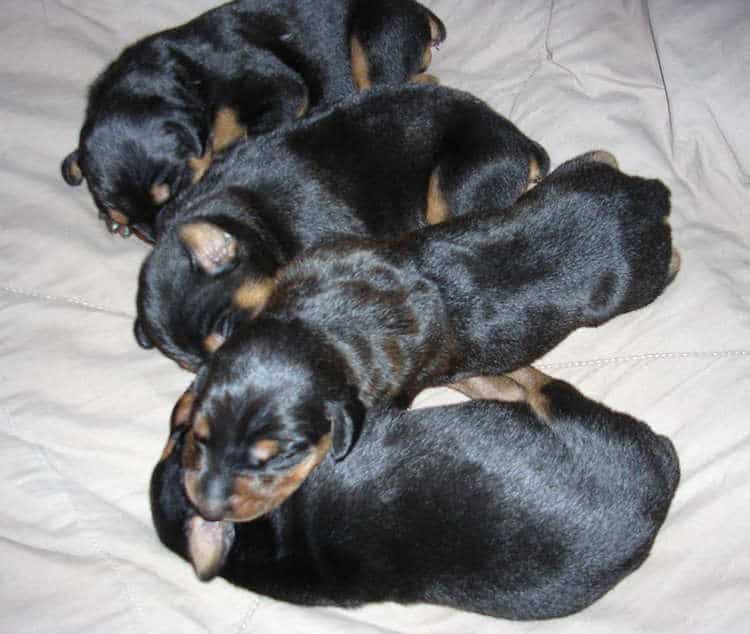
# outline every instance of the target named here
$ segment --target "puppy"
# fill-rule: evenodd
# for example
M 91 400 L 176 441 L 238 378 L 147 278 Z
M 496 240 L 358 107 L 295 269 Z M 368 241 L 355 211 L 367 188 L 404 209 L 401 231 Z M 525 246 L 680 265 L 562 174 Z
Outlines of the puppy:
M 191 563 L 204 581 L 219 575 L 237 585 L 280 600 L 307 605 L 356 606 L 366 602 L 433 603 L 508 619 L 539 619 L 565 616 L 588 606 L 644 562 L 666 514 L 680 477 L 677 457 L 669 440 L 652 432 L 647 425 L 584 397 L 568 384 L 527 368 L 505 377 L 477 377 L 455 387 L 471 396 L 510 402 L 472 401 L 457 405 L 404 412 L 386 408 L 371 409 L 358 444 L 342 463 L 324 457 L 331 435 L 324 436 L 311 454 L 320 464 L 295 493 L 278 508 L 249 523 L 205 520 L 185 495 L 184 482 L 190 491 L 190 455 L 204 450 L 178 407 L 169 443 L 151 478 L 151 510 L 157 533 L 165 545 Z M 245 478 L 262 478 L 263 455 L 272 454 L 273 446 L 256 447 L 256 463 L 246 469 Z M 268 460 L 284 470 L 286 458 L 282 452 Z
M 289 481 L 299 482 L 311 471 L 322 444 L 330 441 L 334 458 L 342 459 L 356 442 L 366 410 L 386 402 L 404 406 L 422 389 L 479 374 L 497 374 L 521 367 L 542 356 L 577 327 L 599 325 L 617 315 L 653 302 L 673 277 L 680 261 L 673 254 L 669 224 L 669 190 L 660 182 L 625 175 L 610 164 L 615 159 L 605 152 L 594 152 L 565 163 L 506 212 L 459 218 L 390 242 L 348 241 L 318 249 L 297 259 L 278 274 L 261 312 L 235 312 L 214 336 L 222 344 L 197 374 L 187 415 L 201 450 L 187 453 L 184 462 L 188 496 L 206 519 L 247 521 L 273 508 L 290 492 Z
M 147 241 L 153 241 L 153 221 L 164 203 L 201 176 L 214 154 L 241 137 L 271 130 L 311 111 L 323 109 L 361 88 L 420 79 L 431 59 L 431 48 L 445 39 L 445 29 L 440 19 L 414 0 L 387 0 L 374 4 L 367 0 L 239 0 L 214 9 L 179 27 L 149 36 L 127 48 L 92 84 L 78 148 L 62 161 L 62 176 L 72 186 L 86 180 L 96 205 L 113 230 L 127 236 L 131 229 Z
M 217 323 L 239 309 L 260 309 L 277 269 L 308 247 L 344 236 L 392 238 L 453 216 L 508 207 L 548 170 L 549 162 L 546 152 L 483 102 L 463 92 L 435 86 L 404 86 L 370 91 L 320 116 L 308 119 L 287 130 L 236 145 L 213 164 L 203 180 L 165 207 L 158 223 L 159 240 L 141 269 L 137 303 L 136 337 L 143 347 L 155 346 L 184 367 L 198 367 L 214 348 Z

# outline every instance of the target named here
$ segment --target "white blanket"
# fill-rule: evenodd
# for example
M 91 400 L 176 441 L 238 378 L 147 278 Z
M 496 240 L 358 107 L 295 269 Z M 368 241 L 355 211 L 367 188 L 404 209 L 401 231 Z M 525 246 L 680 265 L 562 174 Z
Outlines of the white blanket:
M 299 608 L 259 597 L 218 580 L 202 585 L 187 564 L 160 545 L 151 526 L 147 494 L 148 477 L 166 439 L 169 411 L 190 377 L 161 355 L 138 349 L 131 333 L 137 272 L 148 247 L 134 239 L 125 241 L 107 234 L 84 187 L 71 190 L 59 176 L 59 161 L 76 145 L 89 81 L 121 48 L 137 37 L 182 22 L 215 3 L 208 0 L 4 0 L 0 14 L 0 122 L 0 631 L 10 633 L 242 632 L 327 633 L 646 633 L 747 632 L 750 627 L 750 483 L 750 180 L 750 4 L 746 1 L 426 0 L 447 25 L 448 35 L 431 68 L 447 84 L 474 91 L 548 149 L 554 165 L 587 149 L 605 148 L 615 153 L 624 171 L 662 178 L 672 190 L 674 236 L 683 256 L 683 271 L 655 304 L 596 329 L 578 331 L 538 364 L 549 373 L 573 382 L 585 393 L 643 419 L 675 441 L 684 475 L 670 514 L 647 562 L 595 605 L 575 616 L 544 623 L 513 623 L 431 606 L 374 605 L 355 610 Z M 422 398 L 426 404 L 450 397 L 445 389 Z

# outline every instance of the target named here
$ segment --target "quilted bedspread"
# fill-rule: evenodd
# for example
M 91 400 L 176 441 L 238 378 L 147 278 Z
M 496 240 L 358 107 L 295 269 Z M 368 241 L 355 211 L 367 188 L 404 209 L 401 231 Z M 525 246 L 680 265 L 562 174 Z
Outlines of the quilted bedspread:
M 147 493 L 149 475 L 166 439 L 170 410 L 190 376 L 158 353 L 138 349 L 132 334 L 138 268 L 149 248 L 135 239 L 125 240 L 108 235 L 85 189 L 69 189 L 59 175 L 59 161 L 74 148 L 82 119 L 87 84 L 122 47 L 140 36 L 184 21 L 216 3 L 205 0 L 4 0 L 0 17 L 0 583 L 0 631 L 10 633 L 326 633 L 568 633 L 572 634 L 750 632 L 750 72 L 750 4 L 745 0 L 523 0 L 424 0 L 446 23 L 448 35 L 431 68 L 445 84 L 473 91 L 546 147 L 554 165 L 588 149 L 605 148 L 616 154 L 624 171 L 662 179 L 672 189 L 672 227 L 684 264 L 674 284 L 654 304 L 597 328 L 577 331 L 538 363 L 541 370 L 572 382 L 588 395 L 637 416 L 674 440 L 684 473 L 669 516 L 646 563 L 593 606 L 576 615 L 547 622 L 514 623 L 432 606 L 371 605 L 355 610 L 294 607 L 237 589 L 220 579 L 199 583 L 190 567 L 160 545 L 151 525 Z M 421 404 L 443 403 L 457 396 L 444 388 L 421 396 Z

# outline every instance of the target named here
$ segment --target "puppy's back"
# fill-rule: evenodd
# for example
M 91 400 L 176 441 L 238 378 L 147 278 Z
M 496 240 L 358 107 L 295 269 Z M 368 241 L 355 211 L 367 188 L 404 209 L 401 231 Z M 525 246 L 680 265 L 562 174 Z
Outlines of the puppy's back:
M 305 504 L 318 526 L 317 534 L 337 543 L 336 559 L 351 562 L 346 571 L 336 570 L 351 601 L 395 600 L 401 602 L 427 601 L 512 619 L 553 618 L 576 612 L 593 603 L 643 562 L 666 515 L 680 475 L 675 450 L 667 439 L 653 433 L 645 424 L 587 399 L 566 383 L 554 382 L 548 385 L 551 417 L 545 422 L 525 404 L 475 401 L 459 405 L 380 416 L 379 425 L 370 425 L 348 458 L 330 471 L 322 464 L 305 491 Z M 335 495 L 339 504 L 352 492 L 351 514 L 333 516 L 331 500 L 315 499 L 329 487 L 317 487 L 331 476 L 337 479 Z M 365 516 L 356 511 L 366 499 L 378 510 Z

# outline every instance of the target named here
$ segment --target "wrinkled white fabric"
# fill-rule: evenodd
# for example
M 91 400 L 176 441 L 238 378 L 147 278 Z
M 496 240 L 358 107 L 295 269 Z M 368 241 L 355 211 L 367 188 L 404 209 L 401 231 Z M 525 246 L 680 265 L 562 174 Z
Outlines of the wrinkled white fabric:
M 5 0 L 0 15 L 0 148 L 0 631 L 15 633 L 243 633 L 544 633 L 595 634 L 747 632 L 750 621 L 750 290 L 750 130 L 746 111 L 750 102 L 750 4 L 745 1 L 659 0 L 597 2 L 593 0 L 425 0 L 447 25 L 448 35 L 431 68 L 447 84 L 474 91 L 548 149 L 554 165 L 585 150 L 603 147 L 615 153 L 624 171 L 662 178 L 672 190 L 674 236 L 683 256 L 683 269 L 674 284 L 653 305 L 596 329 L 578 331 L 541 361 L 540 367 L 577 385 L 585 393 L 643 419 L 675 441 L 684 473 L 670 514 L 647 562 L 595 605 L 575 616 L 544 623 L 513 623 L 431 606 L 372 605 L 358 610 L 308 609 L 283 604 L 232 587 L 221 579 L 202 585 L 187 565 L 160 545 L 151 527 L 147 494 L 148 477 L 166 439 L 169 412 L 190 377 L 157 353 L 139 350 L 131 334 L 138 266 L 148 250 L 144 244 L 108 236 L 84 187 L 71 190 L 59 176 L 59 161 L 74 148 L 83 114 L 86 86 L 105 63 L 136 37 L 182 22 L 215 3 L 205 0 Z M 440 389 L 420 398 L 422 405 L 446 401 L 452 393 Z

